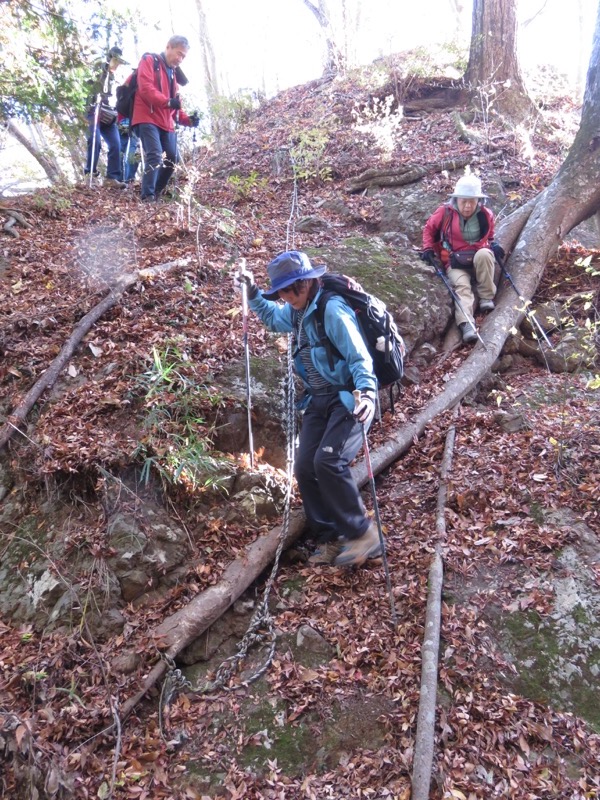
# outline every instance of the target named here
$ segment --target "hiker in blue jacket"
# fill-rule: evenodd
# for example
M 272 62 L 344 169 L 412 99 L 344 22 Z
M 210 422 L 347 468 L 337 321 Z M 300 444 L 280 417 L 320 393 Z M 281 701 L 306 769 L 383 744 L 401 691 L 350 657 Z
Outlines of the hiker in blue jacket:
M 294 334 L 294 366 L 305 387 L 304 411 L 295 461 L 295 472 L 306 516 L 318 548 L 308 561 L 315 564 L 360 565 L 368 559 L 382 555 L 377 524 L 368 518 L 357 486 L 349 467 L 362 445 L 362 424 L 367 430 L 374 416 L 377 386 L 372 360 L 359 329 L 354 312 L 341 296 L 333 295 L 326 304 L 324 321 L 327 337 L 341 356 L 330 367 L 325 346 L 320 342 L 316 320 L 316 302 L 321 290 L 318 278 L 326 272 L 326 266 L 313 266 L 305 252 L 287 251 L 277 256 L 267 267 L 271 290 L 262 294 L 254 282 L 252 273 L 242 266 L 233 279 L 238 289 L 243 282 L 247 285 L 249 306 L 270 330 Z M 360 400 L 355 403 L 352 389 L 360 390 Z

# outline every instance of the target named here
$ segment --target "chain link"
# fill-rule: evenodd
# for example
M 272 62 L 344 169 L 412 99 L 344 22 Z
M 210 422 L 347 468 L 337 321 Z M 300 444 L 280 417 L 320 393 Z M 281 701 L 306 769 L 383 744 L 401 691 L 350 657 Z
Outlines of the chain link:
M 292 168 L 293 182 L 292 199 L 290 213 L 286 228 L 286 250 L 290 250 L 295 249 L 295 230 L 296 220 L 299 216 L 298 186 L 296 164 L 292 153 L 290 150 L 290 163 Z

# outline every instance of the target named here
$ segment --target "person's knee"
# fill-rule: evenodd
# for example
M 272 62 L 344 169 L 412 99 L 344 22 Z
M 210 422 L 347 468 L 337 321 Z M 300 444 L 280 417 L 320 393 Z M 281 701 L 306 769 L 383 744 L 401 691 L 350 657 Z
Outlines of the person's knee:
M 334 475 L 338 475 L 343 471 L 344 465 L 340 461 L 339 457 L 333 453 L 333 451 L 326 448 L 322 448 L 317 451 L 314 458 L 314 472 L 318 480 Z
M 297 454 L 295 459 L 294 468 L 294 474 L 299 485 L 301 485 L 303 481 L 310 479 L 314 479 L 315 475 L 313 460 L 314 459 L 301 456 Z
M 495 263 L 495 256 L 491 249 L 487 248 L 481 248 L 475 253 L 474 262 L 474 266 L 477 268 L 481 268 L 493 270 Z

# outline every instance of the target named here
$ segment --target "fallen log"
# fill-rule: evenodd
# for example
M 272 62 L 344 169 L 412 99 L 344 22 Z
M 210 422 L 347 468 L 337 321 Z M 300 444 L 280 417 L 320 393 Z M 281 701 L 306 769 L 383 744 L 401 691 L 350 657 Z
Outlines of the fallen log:
M 510 330 L 523 315 L 514 304 L 514 299 L 510 289 L 503 292 L 496 309 L 486 320 L 485 350 L 480 344 L 476 346 L 441 394 L 437 396 L 410 422 L 404 425 L 382 446 L 371 452 L 371 466 L 374 476 L 400 458 L 423 433 L 428 423 L 445 411 L 455 406 L 487 373 L 498 356 Z M 278 546 L 279 528 L 275 528 L 250 546 L 245 553 L 227 568 L 220 582 L 195 598 L 190 604 L 162 622 L 153 633 L 158 645 L 169 658 L 175 659 L 180 652 L 220 617 L 274 558 Z M 166 673 L 168 666 L 166 661 L 160 660 L 147 676 L 140 691 L 125 703 L 122 712 L 127 716 L 144 696 Z M 369 480 L 365 460 L 352 467 L 352 473 L 360 488 Z M 521 214 L 515 224 L 510 217 L 505 221 L 508 231 L 521 230 L 528 218 L 528 214 Z M 295 539 L 299 535 L 305 523 L 304 517 L 300 511 L 294 522 Z M 503 241 L 508 249 L 515 241 L 506 236 Z
M 440 484 L 438 492 L 436 512 L 436 532 L 438 537 L 429 573 L 429 582 L 422 659 L 420 694 L 413 763 L 411 800 L 429 800 L 430 788 L 434 749 L 439 650 L 441 626 L 441 614 L 443 579 L 443 568 L 442 551 L 446 536 L 445 513 L 447 494 L 447 477 L 451 466 L 456 428 L 452 426 L 448 431 L 440 472 Z
M 125 291 L 140 280 L 153 277 L 176 267 L 187 265 L 188 259 L 180 259 L 122 276 L 110 290 L 107 296 L 95 306 L 80 320 L 67 340 L 58 355 L 25 395 L 13 412 L 7 417 L 7 421 L 0 430 L 0 451 L 4 448 L 15 432 L 19 430 L 19 426 L 24 422 L 29 412 L 46 389 L 52 386 L 66 365 L 85 335 L 89 332 L 92 327 L 106 312 L 116 304 Z
M 198 595 L 186 606 L 164 620 L 152 633 L 158 646 L 168 658 L 175 659 L 180 652 L 219 619 L 225 612 L 257 578 L 273 560 L 282 534 L 281 526 L 276 526 L 248 546 L 242 555 L 235 559 L 225 570 L 218 583 Z M 144 696 L 164 675 L 168 668 L 167 660 L 160 659 L 154 666 L 146 678 L 139 692 L 124 703 L 121 712 L 122 718 L 126 717 Z M 305 517 L 301 511 L 291 515 L 284 547 L 288 546 L 300 536 L 305 524 Z
M 561 240 L 571 229 L 600 208 L 599 164 L 590 162 L 586 150 L 582 161 L 589 179 L 577 205 L 573 204 L 571 164 L 568 159 L 554 182 L 536 198 L 531 207 L 508 218 L 498 228 L 498 236 L 507 250 L 511 250 L 518 236 L 518 242 L 510 259 L 512 272 L 519 284 L 523 297 L 530 301 L 544 271 L 548 258 L 555 253 Z M 476 345 L 443 391 L 422 409 L 411 422 L 403 426 L 381 447 L 371 452 L 371 467 L 374 476 L 397 460 L 422 434 L 429 422 L 454 406 L 488 374 L 512 328 L 517 326 L 524 316 L 521 298 L 515 306 L 513 290 L 509 287 L 499 292 L 495 311 L 487 317 L 481 329 L 482 343 Z M 183 608 L 176 621 L 185 629 L 185 636 L 178 635 L 170 618 L 157 628 L 157 634 L 163 633 L 163 643 L 171 641 L 167 654 L 174 658 L 188 641 L 188 637 L 204 631 L 231 603 L 235 592 L 230 585 L 222 587 L 221 595 L 216 587 L 204 602 L 209 610 L 203 620 L 202 602 L 198 599 L 192 612 Z M 159 662 L 147 677 L 141 691 L 124 705 L 127 714 L 166 671 L 167 663 Z M 277 535 L 271 530 L 268 547 L 265 539 L 253 544 L 262 549 L 262 558 L 273 560 L 277 547 Z M 352 470 L 359 487 L 369 480 L 364 460 Z M 247 572 L 245 589 L 259 573 Z M 243 567 L 238 558 L 233 573 Z M 244 574 L 243 568 L 236 578 Z
M 349 193 L 354 193 L 375 187 L 408 185 L 417 181 L 428 174 L 445 171 L 453 171 L 462 168 L 472 161 L 472 157 L 464 157 L 459 159 L 447 160 L 427 165 L 409 164 L 387 169 L 369 169 L 347 182 L 346 189 Z

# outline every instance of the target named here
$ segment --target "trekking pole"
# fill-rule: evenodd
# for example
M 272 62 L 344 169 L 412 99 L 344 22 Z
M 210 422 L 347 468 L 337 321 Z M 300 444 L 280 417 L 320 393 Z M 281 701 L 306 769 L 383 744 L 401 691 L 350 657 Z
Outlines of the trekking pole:
M 107 56 L 100 79 L 100 89 L 97 94 L 93 122 L 92 149 L 90 161 L 90 189 L 92 186 L 95 169 L 96 153 L 95 153 L 97 138 L 99 130 L 99 118 L 101 105 L 103 96 L 108 94 L 110 83 L 110 63 Z
M 177 109 L 175 117 L 175 162 L 173 172 L 174 179 L 173 182 L 173 197 L 175 197 L 175 193 L 177 189 L 179 165 L 180 160 L 179 145 L 179 137 L 180 115 L 180 110 Z
M 126 181 L 126 176 L 128 175 L 129 167 L 129 163 L 131 144 L 131 126 L 129 126 L 126 146 L 124 156 L 123 155 L 122 172 L 123 180 Z
M 507 270 L 503 261 L 497 259 L 499 265 L 502 272 L 508 280 L 510 284 L 519 298 L 523 303 L 524 312 L 532 327 L 534 329 L 540 334 L 550 349 L 554 349 L 545 332 L 542 326 L 535 316 L 527 307 L 527 302 L 516 286 L 512 277 Z
M 448 290 L 452 299 L 457 307 L 473 327 L 479 340 L 485 349 L 487 350 L 487 348 L 477 329 L 474 318 L 469 314 L 467 313 L 458 296 L 444 272 L 443 267 L 436 262 L 434 262 L 433 267 L 436 273 L 442 280 Z
M 248 333 L 248 285 L 241 279 L 242 309 L 243 337 L 246 385 L 246 397 L 248 426 L 249 448 L 250 468 L 254 469 L 254 455 L 252 425 L 251 408 L 251 385 L 250 362 L 250 355 Z M 246 261 L 243 257 L 240 261 L 240 268 L 238 272 L 238 276 L 246 269 Z
M 367 433 L 364 423 L 358 423 L 361 425 L 363 441 L 363 447 L 368 478 L 370 483 L 373 500 L 374 513 L 378 531 L 387 586 L 390 602 L 392 622 L 396 630 L 398 626 L 398 622 L 392 588 L 385 543 L 383 535 L 378 503 L 377 500 L 375 483 L 370 456 L 370 452 L 368 444 Z M 353 394 L 356 406 L 360 403 L 361 390 L 354 390 Z
M 92 146 L 90 156 L 90 161 L 89 168 L 90 166 L 89 179 L 89 187 L 92 189 L 94 172 L 96 171 L 96 155 L 95 151 L 98 132 L 99 118 L 101 99 L 101 94 L 98 93 L 93 116 L 93 123 Z

